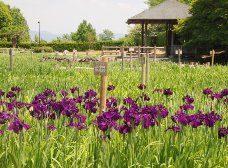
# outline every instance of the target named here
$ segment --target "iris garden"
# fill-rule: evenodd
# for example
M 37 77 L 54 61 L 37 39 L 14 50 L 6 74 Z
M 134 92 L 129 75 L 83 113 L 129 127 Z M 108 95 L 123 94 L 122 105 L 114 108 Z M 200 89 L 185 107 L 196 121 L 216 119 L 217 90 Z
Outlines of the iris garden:
M 9 71 L 9 59 L 7 55 L 1 55 L 0 68 L 0 149 L 0 166 L 17 167 L 227 167 L 228 161 L 228 67 L 217 65 L 213 67 L 191 67 L 187 65 L 183 67 L 171 62 L 150 62 L 150 81 L 146 85 L 140 84 L 140 65 L 137 60 L 133 62 L 134 69 L 130 69 L 130 64 L 126 61 L 124 71 L 121 70 L 121 62 L 109 62 L 107 97 L 107 108 L 104 112 L 99 112 L 99 77 L 93 75 L 93 70 L 87 69 L 79 69 L 75 67 L 93 67 L 92 63 L 76 63 L 70 66 L 67 62 L 60 62 L 52 60 L 43 61 L 42 55 L 18 54 L 15 58 L 14 71 Z

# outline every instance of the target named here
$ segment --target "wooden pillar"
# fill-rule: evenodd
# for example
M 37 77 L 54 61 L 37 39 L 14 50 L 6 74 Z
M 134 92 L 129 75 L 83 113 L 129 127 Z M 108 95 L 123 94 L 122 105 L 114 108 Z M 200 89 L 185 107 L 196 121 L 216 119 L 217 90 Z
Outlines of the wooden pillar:
M 156 46 L 154 46 L 154 61 L 156 61 Z
M 100 96 L 100 113 L 106 109 L 106 99 L 107 83 L 107 75 L 101 75 L 101 81 Z M 106 57 L 102 57 L 101 62 L 108 62 L 108 58 Z
M 148 85 L 149 79 L 150 67 L 149 58 L 149 54 L 147 49 L 146 51 L 146 82 Z
M 124 68 L 124 49 L 123 45 L 120 49 L 121 53 L 122 65 L 122 72 Z
M 12 48 L 16 48 L 17 40 L 16 36 L 15 38 L 14 36 L 12 39 Z
M 173 25 L 169 28 L 171 28 L 171 43 L 170 56 L 173 57 L 174 55 L 174 34 Z
M 142 22 L 142 26 L 141 35 L 142 44 L 141 45 L 143 48 L 144 44 L 144 38 L 145 30 L 144 26 L 145 26 L 144 22 Z
M 181 63 L 181 51 L 182 50 L 178 49 L 178 60 L 179 66 Z
M 144 41 L 144 45 L 147 46 L 147 42 L 148 30 L 148 24 L 146 22 L 145 27 L 145 34 Z
M 214 62 L 215 50 L 213 48 L 212 53 L 212 57 L 211 66 L 214 66 Z
M 166 22 L 166 40 L 165 38 L 166 42 L 165 40 L 166 52 L 166 56 L 168 56 L 168 24 Z
M 145 74 L 146 70 L 146 58 L 144 54 L 141 58 L 140 56 L 142 66 L 142 70 L 141 79 L 141 83 L 144 84 L 145 84 L 146 72 Z
M 130 51 L 130 68 L 132 71 L 132 51 Z

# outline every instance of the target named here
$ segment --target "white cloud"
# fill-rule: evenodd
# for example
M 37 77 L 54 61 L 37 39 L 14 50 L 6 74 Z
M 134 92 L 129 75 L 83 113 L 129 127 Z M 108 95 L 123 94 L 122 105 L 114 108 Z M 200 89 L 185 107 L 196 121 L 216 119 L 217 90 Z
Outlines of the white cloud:
M 24 15 L 28 22 L 29 26 L 31 30 L 38 30 L 38 21 L 41 20 L 41 29 L 46 31 L 58 33 L 69 33 L 76 30 L 77 27 L 83 19 L 85 19 L 90 22 L 96 28 L 97 32 L 101 32 L 102 30 L 107 28 L 112 30 L 115 33 L 121 33 L 125 34 L 128 30 L 128 26 L 126 23 L 127 19 L 136 14 L 140 12 L 146 8 L 145 0 L 3 0 L 4 3 L 14 6 L 20 9 Z

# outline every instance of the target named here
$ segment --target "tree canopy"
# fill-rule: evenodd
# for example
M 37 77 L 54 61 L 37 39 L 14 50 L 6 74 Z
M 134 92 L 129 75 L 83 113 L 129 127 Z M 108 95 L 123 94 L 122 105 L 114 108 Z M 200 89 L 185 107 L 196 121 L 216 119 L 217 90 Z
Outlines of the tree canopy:
M 78 27 L 76 32 L 71 34 L 72 36 L 72 40 L 82 42 L 92 42 L 96 41 L 96 31 L 90 23 L 89 23 L 85 20 L 83 20 Z
M 9 26 L 12 22 L 12 17 L 11 15 L 9 6 L 8 6 L 1 1 L 0 2 L 0 30 L 5 27 Z
M 166 0 L 148 0 L 147 3 L 148 5 L 152 7 L 153 6 L 157 5 L 165 1 Z M 194 0 L 177 0 L 177 1 L 188 4 L 192 3 Z
M 104 41 L 108 40 L 112 40 L 114 38 L 114 34 L 111 30 L 107 29 L 104 29 L 102 33 L 98 35 L 99 39 L 100 40 L 104 40 Z
M 185 20 L 181 20 L 176 28 L 176 30 L 180 35 L 185 43 L 186 46 L 195 47 L 203 47 L 207 46 L 208 47 L 227 46 L 228 44 L 228 5 L 227 0 L 197 0 L 192 4 L 192 8 L 189 12 L 193 15 Z
M 27 24 L 27 22 L 20 10 L 20 9 L 13 7 L 14 8 L 9 8 L 11 7 L 4 4 L 4 3 L 0 1 L 0 33 L 2 34 L 1 38 L 6 40 L 11 41 L 11 37 L 16 35 L 17 33 L 18 40 L 21 41 L 30 41 L 29 28 Z

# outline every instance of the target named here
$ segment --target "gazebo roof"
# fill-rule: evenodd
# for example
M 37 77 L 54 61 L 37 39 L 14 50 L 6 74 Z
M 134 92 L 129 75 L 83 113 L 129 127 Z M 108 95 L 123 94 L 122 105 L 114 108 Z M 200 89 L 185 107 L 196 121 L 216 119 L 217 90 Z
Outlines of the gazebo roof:
M 187 5 L 183 3 L 181 3 L 175 0 L 167 0 L 162 3 L 158 5 L 144 11 L 134 16 L 127 20 L 127 23 L 130 24 L 152 23 L 156 24 L 167 23 L 175 23 L 178 19 L 182 19 L 191 16 L 189 13 L 190 6 Z

